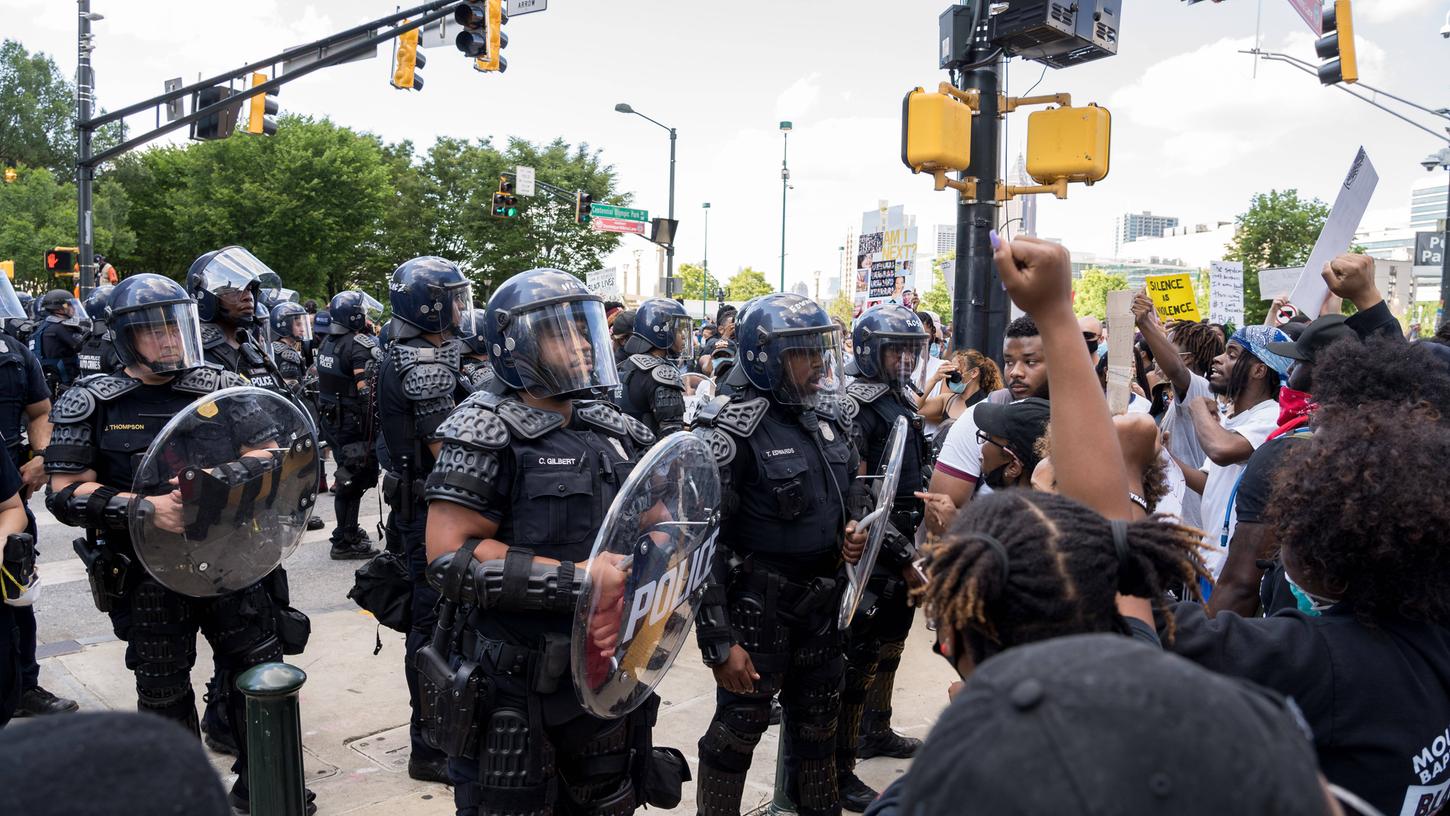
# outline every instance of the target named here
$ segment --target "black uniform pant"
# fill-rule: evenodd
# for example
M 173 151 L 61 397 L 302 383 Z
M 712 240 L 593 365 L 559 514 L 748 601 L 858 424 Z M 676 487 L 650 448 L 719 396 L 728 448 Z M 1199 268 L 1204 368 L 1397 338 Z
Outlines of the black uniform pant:
M 336 442 L 334 456 L 337 464 L 333 489 L 336 517 L 334 540 L 343 535 L 356 535 L 361 502 L 366 492 L 377 485 L 380 474 L 380 470 L 374 446 L 368 443 L 365 437 L 342 435 L 330 435 Z
M 260 582 L 238 592 L 215 598 L 192 598 L 170 591 L 147 575 L 113 603 L 110 615 L 116 635 L 127 644 L 125 664 L 136 676 L 139 709 L 172 719 L 195 734 L 200 732 L 190 674 L 196 659 L 196 635 L 201 632 L 213 648 L 223 688 L 231 689 L 240 673 L 253 666 L 282 659 L 282 646 L 275 633 L 275 612 L 270 594 Z M 246 792 L 247 764 L 244 697 L 239 692 L 226 695 L 228 726 L 238 748 L 238 758 L 231 769 L 239 775 L 239 789 Z
M 782 733 L 788 793 L 802 815 L 840 814 L 835 754 L 837 725 L 845 663 L 836 620 L 841 594 L 840 583 L 810 575 L 790 576 L 757 567 L 749 574 L 739 578 L 726 590 L 730 619 L 736 642 L 747 651 L 759 677 L 752 694 L 738 694 L 717 688 L 717 710 L 698 747 L 700 769 L 696 811 L 703 816 L 738 815 L 745 781 L 757 745 L 769 722 L 771 698 L 779 691 L 783 712 Z
M 509 672 L 500 671 L 497 661 L 474 650 L 481 667 L 489 677 L 494 691 L 492 705 L 480 711 L 477 758 L 449 758 L 457 816 L 545 816 L 552 813 L 573 816 L 628 816 L 645 802 L 633 783 L 635 769 L 651 755 L 651 730 L 660 700 L 654 695 L 628 716 L 608 721 L 588 714 L 574 700 L 567 669 L 557 680 L 562 689 L 546 702 L 529 688 L 538 668 L 526 665 Z
M 410 603 L 411 625 L 405 640 L 405 660 L 404 673 L 409 693 L 411 758 L 421 761 L 435 761 L 444 759 L 444 754 L 423 740 L 418 674 L 415 665 L 415 654 L 431 639 L 438 616 L 437 607 L 440 595 L 426 580 L 427 559 L 425 539 L 426 527 L 426 504 L 416 499 L 411 520 L 405 520 L 402 513 L 395 507 L 388 517 L 389 539 L 395 536 L 402 541 L 412 588 Z
M 19 636 L 16 625 L 15 607 L 0 604 L 0 727 L 4 726 L 12 717 L 17 706 L 21 687 L 21 674 Z
M 877 733 L 890 727 L 892 694 L 897 670 L 914 617 L 915 609 L 908 602 L 908 590 L 904 580 L 878 567 L 868 584 L 869 597 L 865 599 L 852 622 L 846 638 L 846 667 L 836 754 L 838 776 L 854 771 L 857 743 L 861 733 Z M 864 605 L 874 597 L 874 603 L 869 609 Z

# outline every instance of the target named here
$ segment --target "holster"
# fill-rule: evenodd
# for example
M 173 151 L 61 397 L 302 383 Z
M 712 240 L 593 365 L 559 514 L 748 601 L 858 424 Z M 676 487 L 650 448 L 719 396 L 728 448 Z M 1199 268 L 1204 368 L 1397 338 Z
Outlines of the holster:
M 73 548 L 86 567 L 88 580 L 94 603 L 98 611 L 106 613 L 112 610 L 114 600 L 123 596 L 131 561 L 126 555 L 116 552 L 103 542 L 90 537 L 82 537 L 73 540 Z
M 477 663 L 458 654 L 458 628 L 464 619 L 459 613 L 460 605 L 445 598 L 440 604 L 439 616 L 431 641 L 418 650 L 414 657 L 414 665 L 418 673 L 422 736 L 425 742 L 452 757 L 475 758 L 478 750 L 480 722 L 487 718 L 493 702 L 493 685 Z M 479 541 L 473 540 L 464 545 L 444 580 L 461 584 L 466 566 L 473 558 L 473 551 Z

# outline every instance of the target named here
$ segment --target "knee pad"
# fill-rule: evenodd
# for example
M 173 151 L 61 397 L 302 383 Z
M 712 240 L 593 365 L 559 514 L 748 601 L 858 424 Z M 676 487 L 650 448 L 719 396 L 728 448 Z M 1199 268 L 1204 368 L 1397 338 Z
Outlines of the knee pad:
M 133 638 L 129 645 L 140 664 L 151 664 L 153 673 L 158 671 L 157 666 L 172 667 L 168 670 L 187 675 L 196 658 L 195 637 L 176 634 L 158 636 L 149 634 Z
M 817 680 L 794 689 L 788 699 L 783 701 L 787 708 L 785 720 L 798 752 L 803 757 L 826 756 L 834 750 L 838 717 L 841 704 L 841 685 L 838 677 L 835 682 Z
M 754 750 L 769 724 L 770 706 L 767 699 L 758 702 L 725 704 L 719 707 L 706 732 L 698 743 L 701 765 L 711 764 L 727 771 L 743 773 L 749 768 Z
M 132 625 L 138 627 L 183 627 L 188 625 L 192 620 L 191 605 L 187 599 L 166 589 L 152 580 L 145 580 L 135 588 L 131 606 Z
M 479 780 L 483 803 L 480 812 L 492 814 L 547 814 L 552 812 L 554 798 L 551 779 L 554 772 L 552 747 L 544 736 L 532 727 L 526 710 L 499 707 L 490 714 L 483 735 L 483 749 L 480 753 Z

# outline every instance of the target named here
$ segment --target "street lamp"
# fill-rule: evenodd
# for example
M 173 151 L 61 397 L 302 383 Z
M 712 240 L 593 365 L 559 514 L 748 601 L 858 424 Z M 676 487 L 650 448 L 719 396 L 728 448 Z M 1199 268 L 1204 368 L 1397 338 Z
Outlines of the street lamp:
M 787 163 L 788 151 L 788 134 L 793 128 L 791 121 L 780 121 L 779 128 L 783 135 L 783 155 L 781 176 L 782 180 L 781 250 L 780 267 L 780 292 L 785 293 L 786 220 L 787 193 L 790 176 Z
M 663 124 L 635 110 L 628 103 L 619 103 L 614 107 L 617 112 L 637 115 L 658 126 L 668 131 L 670 140 L 670 161 L 668 207 L 668 217 L 670 221 L 674 222 L 676 149 L 677 132 L 675 128 Z M 668 290 L 672 287 L 674 251 L 674 239 L 673 234 L 667 247 L 667 279 L 665 296 L 669 297 L 672 293 Z
M 702 287 L 702 318 L 708 320 L 708 286 L 709 282 L 708 265 L 708 220 L 711 204 L 705 201 L 702 205 L 704 212 L 704 239 Z
M 1440 298 L 1437 316 L 1437 331 L 1445 322 L 1445 308 L 1446 292 L 1450 287 L 1450 185 L 1447 185 L 1446 217 L 1442 225 Z M 1450 170 L 1450 146 L 1427 156 L 1421 163 L 1428 173 L 1438 168 Z

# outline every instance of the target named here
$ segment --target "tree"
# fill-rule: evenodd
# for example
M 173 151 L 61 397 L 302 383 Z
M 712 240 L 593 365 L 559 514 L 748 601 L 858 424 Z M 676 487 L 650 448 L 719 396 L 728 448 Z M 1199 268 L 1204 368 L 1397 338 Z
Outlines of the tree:
M 855 307 L 851 297 L 842 289 L 827 306 L 827 310 L 831 317 L 842 321 L 846 327 L 848 335 L 853 324 L 855 313 Z
M 721 287 L 720 282 L 711 274 L 706 273 L 702 266 L 683 262 L 676 273 L 682 287 L 681 296 L 688 302 L 694 299 L 700 299 L 708 301 L 716 300 Z
M 77 148 L 75 125 L 75 88 L 50 57 L 42 53 L 31 54 L 17 41 L 6 39 L 0 45 L 0 158 L 26 166 L 48 168 L 57 182 L 73 179 Z M 94 149 L 99 151 L 122 141 L 123 128 L 117 123 L 102 129 L 93 139 Z
M 951 320 L 952 302 L 952 296 L 947 287 L 945 276 L 946 264 L 954 263 L 955 253 L 951 252 L 939 257 L 933 262 L 932 267 L 933 284 L 921 297 L 920 309 L 933 312 L 946 320 Z
M 1234 237 L 1226 247 L 1226 259 L 1241 262 L 1244 267 L 1244 318 L 1247 325 L 1261 324 L 1266 316 L 1270 302 L 1259 299 L 1259 273 L 1261 269 L 1301 266 L 1306 262 L 1329 211 L 1328 205 L 1318 199 L 1302 200 L 1295 189 L 1254 195 L 1248 210 L 1237 217 Z
M 15 288 L 35 293 L 54 288 L 71 288 L 72 281 L 55 279 L 44 269 L 43 254 L 56 246 L 76 246 L 76 189 L 72 183 L 60 183 L 48 169 L 21 167 L 15 183 L 0 184 L 0 259 L 14 259 L 16 268 Z M 131 252 L 136 244 L 136 236 L 127 224 L 130 202 L 122 188 L 110 178 L 97 182 L 94 203 L 95 246 L 98 252 L 112 258 Z
M 763 273 L 748 266 L 742 269 L 727 282 L 726 287 L 729 301 L 744 301 L 761 295 L 773 293 L 776 289 L 765 278 Z
M 1121 272 L 1107 272 L 1101 269 L 1091 268 L 1084 271 L 1079 279 L 1073 285 L 1075 295 L 1073 303 L 1075 313 L 1081 317 L 1093 317 L 1101 321 L 1106 319 L 1106 300 L 1108 291 L 1128 289 L 1127 276 Z

